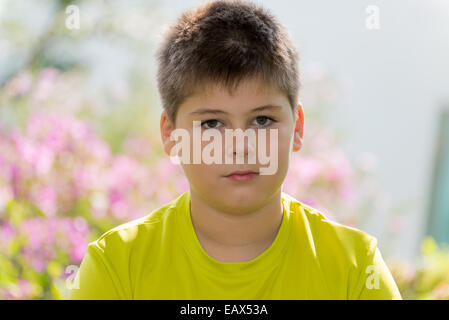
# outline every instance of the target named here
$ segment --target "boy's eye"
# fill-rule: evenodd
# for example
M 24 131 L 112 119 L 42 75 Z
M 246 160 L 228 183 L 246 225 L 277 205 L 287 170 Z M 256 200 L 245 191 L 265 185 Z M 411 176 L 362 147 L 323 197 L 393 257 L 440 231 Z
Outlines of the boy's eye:
M 219 121 L 215 119 L 209 119 L 211 120 L 206 120 L 201 122 L 201 124 L 202 128 L 205 124 L 207 124 L 206 129 L 208 129 L 217 128 L 216 124 L 220 122 Z
M 256 125 L 265 126 L 266 126 L 272 123 L 273 122 L 275 122 L 274 119 L 271 118 L 266 116 L 259 116 L 254 120 L 257 122 Z

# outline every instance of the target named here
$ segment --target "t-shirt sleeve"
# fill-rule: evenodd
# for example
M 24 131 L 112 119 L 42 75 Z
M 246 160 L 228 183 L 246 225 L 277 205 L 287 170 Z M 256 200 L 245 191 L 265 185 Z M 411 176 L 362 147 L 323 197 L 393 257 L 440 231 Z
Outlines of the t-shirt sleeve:
M 352 295 L 348 298 L 354 300 L 356 299 L 361 300 L 403 300 L 393 277 L 383 258 L 379 249 L 377 246 L 377 239 L 373 237 L 370 243 L 366 262 L 364 267 L 361 271 L 357 285 L 352 292 Z
M 76 275 L 75 280 L 70 291 L 69 296 L 69 300 L 113 300 L 122 299 L 120 292 L 118 289 L 118 279 L 106 258 L 100 248 L 94 243 L 90 243 Z

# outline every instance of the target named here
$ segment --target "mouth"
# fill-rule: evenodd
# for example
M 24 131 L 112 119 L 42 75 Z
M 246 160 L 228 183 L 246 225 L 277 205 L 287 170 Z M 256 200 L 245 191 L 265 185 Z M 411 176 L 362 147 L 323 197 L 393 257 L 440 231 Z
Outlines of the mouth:
M 246 170 L 247 171 L 238 171 L 232 172 L 232 173 L 225 176 L 225 177 L 235 181 L 247 181 L 251 180 L 259 175 L 259 173 L 254 171 L 250 171 Z

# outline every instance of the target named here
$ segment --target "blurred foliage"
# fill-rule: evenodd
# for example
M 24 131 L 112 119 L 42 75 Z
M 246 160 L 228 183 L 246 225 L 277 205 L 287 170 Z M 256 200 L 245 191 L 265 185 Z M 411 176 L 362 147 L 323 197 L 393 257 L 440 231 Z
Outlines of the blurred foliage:
M 416 300 L 429 299 L 440 299 L 449 300 L 449 245 L 444 243 L 439 246 L 432 237 L 426 236 L 421 245 L 421 257 L 417 264 L 412 265 L 411 263 L 404 261 L 390 261 L 389 267 L 401 293 L 404 299 Z

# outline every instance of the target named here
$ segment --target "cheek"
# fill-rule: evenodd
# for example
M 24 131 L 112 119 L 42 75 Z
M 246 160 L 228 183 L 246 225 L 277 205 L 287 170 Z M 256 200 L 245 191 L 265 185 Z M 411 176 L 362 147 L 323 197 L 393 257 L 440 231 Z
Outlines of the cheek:
M 269 133 L 267 131 L 266 140 L 266 145 L 267 155 L 271 155 L 271 152 L 277 152 L 278 158 L 279 160 L 287 158 L 291 149 L 292 137 L 291 131 L 286 127 L 281 127 L 277 129 L 277 134 Z
M 281 178 L 284 179 L 286 175 L 289 168 L 289 164 L 292 144 L 292 135 L 290 129 L 286 127 L 279 130 L 278 135 L 278 171 L 277 175 Z
M 220 178 L 220 165 L 214 164 L 209 165 L 203 163 L 199 164 L 182 164 L 185 174 L 190 181 L 197 185 L 212 185 L 216 184 L 218 176 Z

